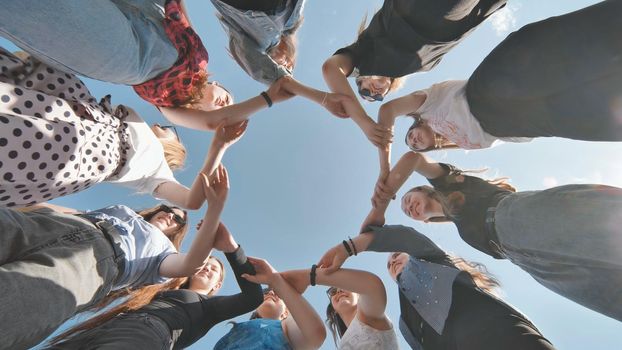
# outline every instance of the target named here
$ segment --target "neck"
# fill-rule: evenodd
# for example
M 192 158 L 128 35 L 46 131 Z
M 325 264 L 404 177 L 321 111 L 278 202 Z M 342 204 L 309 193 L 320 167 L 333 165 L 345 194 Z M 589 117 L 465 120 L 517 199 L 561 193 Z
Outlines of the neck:
M 440 217 L 445 216 L 445 213 L 443 211 L 442 205 L 438 201 L 434 200 L 432 203 L 432 207 L 431 209 L 432 213 L 432 217 Z
M 338 313 L 338 314 L 344 322 L 348 328 L 356 315 L 357 311 L 357 307 L 354 307 L 350 309 L 349 310 Z

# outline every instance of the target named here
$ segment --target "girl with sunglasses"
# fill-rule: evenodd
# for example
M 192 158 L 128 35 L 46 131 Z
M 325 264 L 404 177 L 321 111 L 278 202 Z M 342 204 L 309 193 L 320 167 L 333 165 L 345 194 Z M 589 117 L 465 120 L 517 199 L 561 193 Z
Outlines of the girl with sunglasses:
M 370 226 L 357 236 L 344 242 L 350 246 L 350 252 L 341 244 L 337 245 L 324 254 L 319 263 L 328 272 L 337 271 L 353 251 L 397 252 L 390 255 L 387 267 L 389 273 L 398 286 L 401 315 L 400 320 L 400 331 L 412 349 L 475 350 L 497 349 L 520 350 L 553 350 L 553 346 L 525 316 L 497 296 L 495 290 L 499 285 L 498 281 L 488 273 L 485 267 L 448 254 L 426 237 L 412 228 L 399 225 Z
M 134 289 L 166 282 L 173 278 L 190 276 L 201 270 L 211 251 L 228 190 L 227 171 L 222 167 L 209 179 L 204 176 L 203 191 L 209 205 L 204 217 L 204 223 L 198 231 L 187 254 L 178 253 L 187 226 L 185 213 L 181 209 L 160 206 L 146 212 L 136 213 L 128 207 L 120 205 L 82 213 L 68 210 L 61 212 L 46 208 L 23 212 L 5 208 L 0 209 L 0 284 L 0 333 L 5 347 L 13 349 L 29 348 L 44 339 L 65 321 L 77 313 L 106 306 Z
M 219 84 L 208 81 L 208 52 L 188 19 L 183 0 L 139 0 L 101 1 L 87 6 L 69 1 L 54 5 L 33 1 L 11 1 L 5 2 L 0 17 L 0 34 L 4 36 L 55 70 L 118 84 L 131 85 L 140 97 L 157 107 L 167 119 L 176 124 L 199 130 L 214 130 L 223 120 L 229 125 L 244 121 L 255 112 L 288 98 L 288 94 L 280 92 L 276 87 L 235 105 L 231 94 Z M 60 82 L 54 84 L 62 86 Z
M 254 269 L 247 259 L 242 248 L 237 243 L 225 226 L 221 222 L 214 241 L 214 248 L 224 253 L 234 273 L 241 292 L 231 296 L 216 296 L 222 285 L 225 275 L 224 265 L 216 258 L 211 256 L 203 268 L 188 279 L 175 279 L 171 283 L 155 285 L 149 289 L 133 291 L 127 300 L 107 311 L 70 329 L 52 340 L 51 345 L 46 349 L 128 349 L 179 349 L 188 347 L 208 333 L 216 324 L 251 311 L 262 302 L 261 286 L 241 278 L 242 274 L 254 274 Z
M 346 112 L 361 128 L 371 142 L 378 146 L 388 144 L 391 139 L 390 130 L 378 125 L 367 115 L 347 81 L 347 77 L 355 77 L 359 95 L 367 101 L 382 101 L 389 92 L 398 89 L 403 83 L 403 76 L 417 72 L 428 71 L 438 64 L 446 53 L 455 46 L 488 17 L 505 5 L 506 0 L 462 0 L 440 1 L 430 0 L 420 1 L 399 0 L 384 2 L 382 7 L 373 17 L 368 27 L 364 28 L 366 18 L 362 23 L 356 42 L 335 52 L 324 64 L 322 68 L 324 78 L 331 91 L 351 97 L 354 103 L 346 107 Z
M 463 240 L 476 249 L 497 259 L 507 259 L 518 266 L 547 288 L 590 309 L 618 320 L 622 320 L 622 297 L 618 291 L 622 288 L 622 247 L 619 242 L 619 228 L 622 224 L 622 188 L 595 184 L 569 185 L 555 187 L 544 190 L 518 192 L 503 179 L 487 180 L 468 175 L 451 165 L 434 162 L 422 154 L 411 152 L 402 157 L 391 171 L 385 184 L 378 185 L 373 199 L 374 207 L 365 221 L 364 227 L 368 224 L 383 225 L 384 214 L 392 198 L 413 171 L 427 178 L 432 186 L 420 186 L 412 188 L 402 197 L 401 204 L 405 214 L 415 220 L 426 222 L 453 222 Z
M 292 288 L 284 278 L 265 260 L 249 257 L 249 260 L 255 269 L 256 275 L 245 274 L 241 276 L 254 283 L 266 284 L 270 287 L 264 290 L 263 302 L 251 316 L 251 320 L 233 324 L 233 328 L 215 344 L 214 350 L 263 350 L 318 349 L 322 344 L 326 336 L 326 332 L 320 317 L 302 295 Z
M 406 144 L 414 151 L 421 152 L 445 148 L 479 149 L 491 147 L 498 141 L 527 142 L 536 137 L 559 137 L 589 141 L 622 141 L 622 125 L 619 121 L 619 97 L 622 93 L 622 70 L 617 62 L 622 51 L 622 46 L 617 39 L 601 33 L 619 33 L 622 29 L 622 23 L 616 15 L 622 11 L 622 4 L 618 1 L 605 1 L 580 10 L 527 25 L 507 37 L 480 65 L 468 80 L 447 81 L 385 103 L 379 110 L 378 125 L 391 130 L 397 117 L 402 115 L 411 116 L 415 120 L 406 135 Z M 381 179 L 388 172 L 390 145 L 380 148 Z M 583 55 L 572 54 L 579 45 Z
M 375 275 L 366 271 L 347 269 L 339 269 L 330 273 L 325 268 L 314 265 L 309 269 L 287 271 L 280 274 L 300 293 L 303 293 L 308 286 L 323 285 L 331 287 L 327 290 L 329 302 L 326 311 L 327 318 L 326 322 L 333 335 L 333 339 L 338 349 L 382 349 L 391 350 L 398 349 L 398 343 L 396 334 L 392 324 L 385 314 L 387 298 L 385 288 L 381 280 Z
M 21 207 L 35 204 L 80 191 L 104 181 L 125 185 L 139 192 L 148 193 L 184 208 L 198 209 L 204 201 L 201 188 L 201 177 L 197 176 L 190 190 L 175 179 L 172 170 L 183 166 L 187 152 L 177 136 L 168 128 L 157 124 L 150 127 L 132 110 L 123 106 L 111 107 L 109 95 L 98 104 L 84 84 L 73 75 L 57 71 L 27 55 L 16 56 L 0 48 L 0 64 L 3 68 L 0 74 L 0 121 L 4 126 L 0 130 L 0 206 L 11 207 Z M 226 149 L 240 138 L 247 124 L 243 123 L 238 125 L 220 128 L 213 138 L 202 172 L 209 174 L 217 167 Z

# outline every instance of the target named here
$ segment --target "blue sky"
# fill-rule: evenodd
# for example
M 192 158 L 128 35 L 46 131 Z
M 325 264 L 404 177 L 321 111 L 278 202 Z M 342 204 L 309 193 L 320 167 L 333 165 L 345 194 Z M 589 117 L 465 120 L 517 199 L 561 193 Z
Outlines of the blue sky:
M 369 200 L 378 172 L 377 152 L 353 122 L 334 118 L 316 105 L 300 97 L 255 114 L 243 139 L 229 150 L 224 161 L 230 173 L 231 189 L 223 219 L 248 254 L 268 259 L 277 270 L 309 267 L 328 249 L 348 235 L 355 235 L 370 206 Z M 446 250 L 485 264 L 502 281 L 504 298 L 531 318 L 543 333 L 558 349 L 618 349 L 622 324 L 577 305 L 547 290 L 511 263 L 491 259 L 462 242 L 452 224 L 425 224 L 412 221 L 400 212 L 399 203 L 395 201 L 387 211 L 387 223 L 409 225 L 426 234 Z M 487 177 L 508 176 L 519 190 L 536 190 L 569 183 L 600 183 L 622 187 L 622 144 L 583 142 L 551 138 L 538 140 L 525 144 L 505 144 L 489 150 L 436 152 L 431 157 L 465 168 L 488 168 Z M 393 96 L 399 96 L 447 79 L 466 79 L 493 47 L 512 31 L 528 23 L 582 8 L 597 1 L 579 0 L 551 1 L 510 1 L 505 10 L 483 24 L 431 71 L 411 76 L 403 88 Z M 337 49 L 355 40 L 357 26 L 366 12 L 371 14 L 381 6 L 382 0 L 310 1 L 306 4 L 304 24 L 299 33 L 300 44 L 296 78 L 317 88 L 326 89 L 321 76 L 321 63 Z M 225 50 L 226 37 L 208 0 L 186 0 L 192 21 L 210 53 L 209 69 L 212 77 L 232 91 L 238 101 L 256 95 L 266 88 L 251 79 L 238 67 Z M 81 209 L 93 209 L 120 203 L 139 208 L 150 207 L 157 202 L 149 196 L 131 194 L 127 189 L 102 183 L 87 191 L 53 201 L 58 204 Z M 88 80 L 84 80 L 96 97 L 111 93 L 113 103 L 131 106 L 149 123 L 166 122 L 157 110 L 141 100 L 128 87 Z M 179 181 L 190 185 L 204 159 L 213 134 L 180 128 L 180 134 L 190 154 L 185 169 L 177 173 Z M 396 326 L 399 314 L 397 291 L 385 270 L 386 254 L 365 253 L 348 261 L 345 266 L 373 271 L 384 280 L 389 298 L 387 313 Z M 190 349 L 209 349 L 231 326 L 223 322 Z M 323 286 L 307 290 L 305 296 L 322 316 L 327 302 Z M 394 159 L 407 150 L 401 141 L 410 122 L 402 119 L 396 126 Z M 238 289 L 230 271 L 220 295 L 235 293 Z M 372 118 L 377 116 L 378 104 L 363 103 Z M 424 183 L 424 179 L 414 175 L 404 188 Z M 190 215 L 193 227 L 203 215 L 204 208 Z M 183 247 L 188 248 L 194 235 L 191 231 Z M 328 337 L 322 349 L 335 348 Z M 0 39 L 2 46 L 15 48 L 5 40 Z M 403 348 L 409 347 L 398 334 Z

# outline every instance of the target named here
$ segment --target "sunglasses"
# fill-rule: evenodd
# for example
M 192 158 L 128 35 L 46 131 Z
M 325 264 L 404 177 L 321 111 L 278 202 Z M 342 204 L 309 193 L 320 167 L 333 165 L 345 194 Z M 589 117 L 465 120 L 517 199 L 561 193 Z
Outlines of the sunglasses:
M 326 293 L 329 299 L 329 300 L 340 291 L 344 291 L 342 289 L 335 287 L 330 287 L 327 291 L 326 289 Z
M 173 133 L 174 133 L 178 141 L 180 141 L 180 138 L 177 130 L 175 126 L 173 125 L 165 125 L 155 124 L 162 129 L 166 130 L 167 129 L 172 129 Z
M 364 99 L 370 102 L 379 101 L 379 102 L 383 101 L 385 95 L 379 94 L 372 95 L 371 91 L 368 89 L 363 88 L 359 88 L 359 95 Z
M 163 212 L 173 214 L 173 219 L 178 225 L 182 226 L 186 225 L 186 220 L 181 216 L 174 211 L 173 208 L 163 204 L 161 204 L 158 210 L 158 212 L 162 211 Z

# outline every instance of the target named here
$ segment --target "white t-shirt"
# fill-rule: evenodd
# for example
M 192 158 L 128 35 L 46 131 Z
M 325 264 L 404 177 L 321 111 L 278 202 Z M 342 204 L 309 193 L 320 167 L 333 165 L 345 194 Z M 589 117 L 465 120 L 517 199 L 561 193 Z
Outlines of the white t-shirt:
M 470 111 L 466 97 L 466 80 L 451 80 L 432 85 L 430 88 L 418 92 L 426 95 L 426 100 L 416 113 L 420 115 L 433 130 L 464 149 L 478 149 L 491 147 L 498 143 L 499 140 L 510 142 L 529 142 L 533 138 L 519 137 L 496 137 L 485 132 L 477 120 Z
M 393 327 L 388 330 L 378 330 L 363 323 L 355 316 L 342 337 L 339 343 L 339 350 L 373 350 L 377 349 L 390 350 L 395 350 L 399 349 L 397 337 Z
M 166 182 L 178 182 L 175 178 L 164 157 L 163 147 L 148 125 L 132 110 L 128 109 L 129 114 L 124 120 L 128 125 L 129 142 L 130 146 L 127 155 L 128 158 L 126 164 L 117 175 L 106 180 L 112 183 L 117 183 L 134 189 L 138 192 L 152 194 L 159 185 Z

